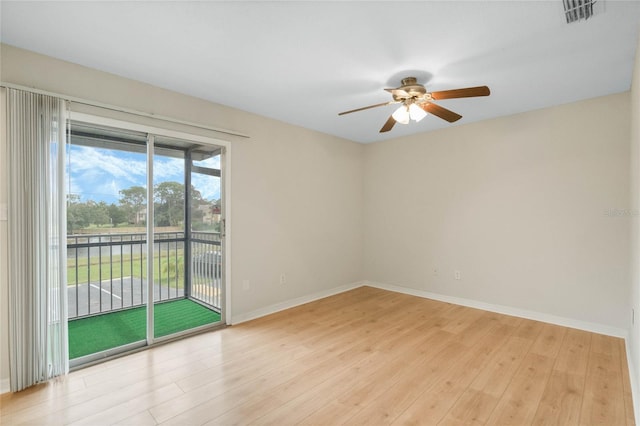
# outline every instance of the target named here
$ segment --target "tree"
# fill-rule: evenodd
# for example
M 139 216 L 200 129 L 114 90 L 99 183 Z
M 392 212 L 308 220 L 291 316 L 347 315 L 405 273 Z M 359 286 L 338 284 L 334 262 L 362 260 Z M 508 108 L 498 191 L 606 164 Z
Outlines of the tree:
M 119 191 L 120 195 L 119 203 L 125 211 L 129 219 L 129 223 L 139 224 L 139 214 L 145 205 L 146 199 L 146 188 L 139 186 L 132 186 L 131 188 L 125 189 Z
M 108 206 L 108 212 L 111 222 L 114 226 L 127 221 L 127 213 L 122 207 L 113 203 Z
M 208 203 L 208 201 L 203 198 L 201 192 L 195 189 L 195 188 L 192 184 L 190 190 L 190 195 L 192 207 L 195 206 L 199 205 L 203 203 Z
M 184 185 L 178 182 L 166 181 L 156 185 L 154 189 L 154 195 L 156 203 L 154 212 L 156 225 L 161 226 L 176 226 L 183 222 L 184 218 Z
M 92 200 L 86 202 L 88 210 L 89 220 L 90 224 L 101 225 L 105 225 L 110 223 L 110 218 L 108 208 L 108 206 L 103 200 L 98 203 Z
M 84 205 L 80 201 L 80 196 L 76 194 L 67 194 L 67 230 L 70 234 L 77 230 L 87 226 L 86 220 L 83 209 Z
M 69 194 L 67 197 L 67 226 L 68 232 L 72 233 L 77 230 L 88 227 L 91 225 L 105 225 L 111 223 L 111 216 L 109 212 L 109 206 L 103 201 L 97 203 L 93 200 L 82 203 L 78 194 Z

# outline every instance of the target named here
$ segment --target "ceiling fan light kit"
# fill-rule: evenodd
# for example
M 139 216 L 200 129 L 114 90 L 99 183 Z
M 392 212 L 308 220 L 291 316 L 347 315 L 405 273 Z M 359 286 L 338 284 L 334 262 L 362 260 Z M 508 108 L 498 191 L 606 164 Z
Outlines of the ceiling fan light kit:
M 393 111 L 392 117 L 397 123 L 404 124 L 408 124 L 410 120 L 410 116 L 409 114 L 408 107 L 407 107 L 403 105 L 398 108 L 394 113 Z
M 409 106 L 409 110 L 410 118 L 417 122 L 421 121 L 421 120 L 427 116 L 427 112 L 426 112 L 421 108 L 419 107 L 414 103 Z
M 338 115 L 343 115 L 368 109 L 394 104 L 401 104 L 399 108 L 389 117 L 387 121 L 380 130 L 381 133 L 390 131 L 396 123 L 407 124 L 412 120 L 418 122 L 430 113 L 439 117 L 449 122 L 454 122 L 463 117 L 454 112 L 440 106 L 432 102 L 434 100 L 451 99 L 469 97 L 488 96 L 491 92 L 487 86 L 482 86 L 434 92 L 427 92 L 424 85 L 417 83 L 416 77 L 408 77 L 401 80 L 401 87 L 390 89 L 383 89 L 392 94 L 393 100 L 388 102 L 363 107 L 339 113 Z
M 406 105 L 404 104 L 397 109 L 392 115 L 395 121 L 402 124 L 408 124 L 411 119 L 418 122 L 428 115 L 425 111 L 414 103 L 409 104 L 411 105 Z

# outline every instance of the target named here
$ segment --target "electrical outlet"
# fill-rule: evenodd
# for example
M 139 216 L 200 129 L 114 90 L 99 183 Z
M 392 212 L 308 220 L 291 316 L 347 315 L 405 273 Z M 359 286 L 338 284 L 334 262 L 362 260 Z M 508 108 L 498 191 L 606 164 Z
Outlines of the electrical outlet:
M 243 290 L 245 291 L 249 291 L 250 289 L 250 281 L 248 280 L 243 280 L 242 285 Z
M 457 270 L 455 270 L 454 273 L 454 279 L 457 280 L 461 280 L 461 271 Z
M 286 284 L 286 275 L 285 273 L 281 273 L 280 278 L 280 284 L 282 285 Z
M 434 268 L 432 274 L 435 277 L 439 276 L 438 275 L 438 269 L 436 268 Z

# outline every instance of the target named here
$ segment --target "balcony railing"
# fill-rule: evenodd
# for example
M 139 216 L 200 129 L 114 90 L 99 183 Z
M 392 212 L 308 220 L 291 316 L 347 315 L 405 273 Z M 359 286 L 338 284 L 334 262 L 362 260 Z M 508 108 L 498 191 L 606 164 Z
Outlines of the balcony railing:
M 146 235 L 142 233 L 74 235 L 67 236 L 67 271 L 69 318 L 83 317 L 146 304 L 148 284 L 146 270 Z M 156 302 L 184 298 L 194 299 L 219 311 L 221 306 L 221 246 L 219 233 L 199 231 L 192 231 L 190 241 L 186 241 L 184 232 L 163 232 L 154 234 L 153 299 Z M 185 261 L 191 251 L 191 262 Z M 189 250 L 184 250 L 187 243 Z

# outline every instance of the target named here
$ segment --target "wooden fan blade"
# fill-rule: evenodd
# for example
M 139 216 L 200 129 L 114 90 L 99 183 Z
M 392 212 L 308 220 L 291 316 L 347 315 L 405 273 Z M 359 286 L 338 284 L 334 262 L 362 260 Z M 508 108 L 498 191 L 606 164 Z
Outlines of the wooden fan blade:
M 342 112 L 338 114 L 339 116 L 351 113 L 369 109 L 388 105 L 396 102 L 394 101 L 391 101 L 378 104 L 363 107 L 343 112 Z
M 443 91 L 431 92 L 431 97 L 435 100 L 459 98 L 471 97 L 486 96 L 490 95 L 490 89 L 486 86 L 480 86 L 474 87 L 450 90 Z
M 392 129 L 396 122 L 392 115 L 389 118 L 380 130 L 379 132 L 381 133 L 390 131 Z
M 405 99 L 406 98 L 410 98 L 412 97 L 409 93 L 402 89 L 396 88 L 398 89 L 393 89 L 385 88 L 384 90 L 388 92 L 393 94 L 394 96 Z
M 452 111 L 430 102 L 425 102 L 427 103 L 420 104 L 420 107 L 427 112 L 437 116 L 449 122 L 454 122 L 462 118 L 462 116 Z

